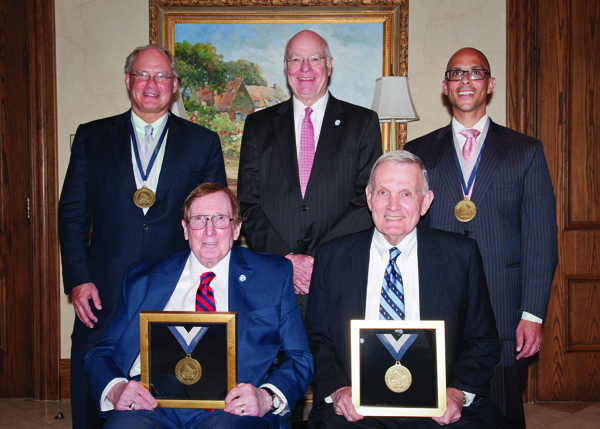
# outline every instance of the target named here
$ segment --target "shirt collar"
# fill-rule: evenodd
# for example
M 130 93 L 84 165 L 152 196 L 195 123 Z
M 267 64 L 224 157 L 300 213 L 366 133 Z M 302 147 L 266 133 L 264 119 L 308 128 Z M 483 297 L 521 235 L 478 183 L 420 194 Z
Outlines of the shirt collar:
M 324 96 L 315 102 L 311 107 L 315 116 L 313 117 L 323 118 L 324 114 L 327 104 L 329 97 L 329 92 L 327 91 Z M 305 109 L 310 106 L 305 105 L 294 96 L 293 99 L 293 103 L 294 113 L 295 117 L 303 117 L 305 113 Z
M 231 251 L 229 251 L 226 256 L 213 267 L 209 269 L 205 267 L 200 263 L 196 257 L 193 252 L 190 252 L 190 272 L 192 284 L 198 282 L 202 274 L 206 272 L 213 272 L 216 276 L 216 278 L 225 281 L 228 279 L 230 257 L 231 255 Z
M 154 122 L 150 124 L 146 123 L 146 122 L 137 115 L 135 113 L 132 109 L 131 112 L 131 118 L 137 133 L 145 134 L 145 125 L 152 125 L 154 132 L 158 131 L 158 130 L 165 120 L 169 113 L 168 111 Z
M 415 245 L 417 241 L 416 228 L 414 228 L 398 245 L 392 246 L 379 231 L 375 229 L 373 240 L 376 249 L 379 253 L 383 259 L 385 255 L 389 260 L 389 250 L 395 246 L 401 253 L 407 257 L 409 256 L 415 248 Z
M 468 129 L 475 129 L 482 133 L 485 126 L 489 117 L 487 113 L 472 127 Z M 452 126 L 455 134 L 459 136 L 459 133 L 467 128 L 464 126 L 453 117 L 452 120 Z

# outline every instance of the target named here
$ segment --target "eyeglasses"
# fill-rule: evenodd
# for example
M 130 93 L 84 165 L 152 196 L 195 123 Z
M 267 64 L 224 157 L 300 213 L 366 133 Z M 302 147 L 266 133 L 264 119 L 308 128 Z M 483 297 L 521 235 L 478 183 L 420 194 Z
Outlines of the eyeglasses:
M 133 76 L 139 81 L 146 82 L 150 80 L 150 78 L 153 78 L 154 82 L 159 83 L 163 83 L 167 82 L 169 78 L 175 78 L 175 76 L 168 76 L 164 73 L 159 73 L 155 75 L 151 75 L 150 73 L 146 72 L 141 72 L 137 74 L 133 73 L 128 73 Z
M 327 58 L 327 56 L 320 57 L 317 55 L 313 56 L 305 59 L 300 57 L 284 58 L 284 59 L 288 64 L 290 68 L 295 69 L 302 67 L 302 66 L 306 60 L 310 66 L 315 67 L 319 66 L 322 62 L 322 59 Z
M 205 215 L 196 215 L 191 217 L 188 221 L 189 227 L 193 230 L 199 230 L 204 229 L 207 225 L 208 220 L 210 219 L 214 227 L 220 229 L 224 229 L 228 228 L 232 220 L 227 215 L 221 214 L 216 214 L 211 216 Z
M 488 73 L 489 75 L 489 71 L 484 69 L 473 69 L 469 70 L 449 70 L 445 72 L 445 78 L 449 81 L 459 81 L 463 79 L 465 73 L 467 73 L 468 78 L 471 80 L 483 80 Z

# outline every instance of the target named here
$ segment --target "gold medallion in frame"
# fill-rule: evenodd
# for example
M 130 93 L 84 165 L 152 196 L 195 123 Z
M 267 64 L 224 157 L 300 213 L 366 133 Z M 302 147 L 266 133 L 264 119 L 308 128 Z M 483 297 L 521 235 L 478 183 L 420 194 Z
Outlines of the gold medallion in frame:
M 446 410 L 446 379 L 444 321 L 360 320 L 351 320 L 351 360 L 352 382 L 352 402 L 358 414 L 365 416 L 413 417 L 441 417 Z M 400 334 L 416 334 L 415 342 L 410 345 L 398 360 L 389 353 L 376 335 L 392 333 L 396 340 Z M 399 367 L 406 364 L 411 375 L 411 382 L 402 389 L 393 389 L 385 375 L 389 368 Z M 361 379 L 368 382 L 361 386 Z
M 140 334 L 141 384 L 154 395 L 159 407 L 170 408 L 225 409 L 224 399 L 227 392 L 237 385 L 237 380 L 236 312 L 168 312 L 164 311 L 154 312 L 145 311 L 140 313 Z M 188 331 L 194 328 L 206 328 L 206 337 L 201 337 L 197 345 L 189 352 L 182 349 L 179 340 L 167 329 L 182 326 Z M 187 360 L 196 360 L 202 372 L 195 377 L 187 377 L 190 381 L 181 382 L 181 362 Z M 171 344 L 165 350 L 157 351 L 163 345 L 165 337 Z M 159 382 L 166 387 L 163 391 L 169 391 L 168 395 L 160 394 Z M 187 371 L 194 370 L 197 365 L 187 365 Z

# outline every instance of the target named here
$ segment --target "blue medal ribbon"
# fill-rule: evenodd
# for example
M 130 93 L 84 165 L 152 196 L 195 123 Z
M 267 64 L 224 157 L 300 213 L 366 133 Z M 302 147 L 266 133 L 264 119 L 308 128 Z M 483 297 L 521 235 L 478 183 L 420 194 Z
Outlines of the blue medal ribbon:
M 202 337 L 204 336 L 208 329 L 208 327 L 201 327 L 196 335 L 192 339 L 188 344 L 187 340 L 184 337 L 178 330 L 176 326 L 168 326 L 169 329 L 177 339 L 184 350 L 187 354 L 191 354 Z M 196 328 L 192 328 L 191 332 Z
M 469 178 L 468 183 L 465 183 L 464 176 L 460 165 L 460 161 L 458 157 L 458 153 L 455 153 L 457 166 L 459 173 L 459 177 L 463 191 L 464 196 L 467 197 L 470 193 L 471 188 L 476 177 L 477 172 L 485 144 L 485 140 L 482 145 L 476 162 Z
M 393 338 L 392 334 L 376 334 L 379 339 L 386 348 L 395 359 L 396 361 L 400 361 L 403 356 L 408 349 L 414 342 L 417 338 L 419 334 L 404 334 L 397 340 L 395 340 L 395 345 L 391 342 L 388 336 Z M 395 347 L 399 345 L 401 346 L 399 348 Z
M 136 135 L 133 126 L 132 121 L 129 121 L 130 135 L 133 143 L 134 152 L 137 165 L 142 179 L 145 183 L 149 176 L 160 149 L 169 127 L 170 116 L 167 117 L 167 122 L 164 128 L 150 160 L 148 164 L 146 172 L 144 172 L 139 153 Z

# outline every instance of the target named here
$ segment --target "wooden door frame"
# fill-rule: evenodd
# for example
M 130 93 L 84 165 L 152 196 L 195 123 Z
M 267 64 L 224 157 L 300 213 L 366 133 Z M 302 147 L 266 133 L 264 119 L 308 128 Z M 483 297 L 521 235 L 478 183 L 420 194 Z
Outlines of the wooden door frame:
M 30 198 L 30 220 L 32 259 L 32 291 L 34 298 L 32 307 L 32 336 L 31 359 L 34 400 L 59 400 L 60 316 L 60 268 L 57 223 L 58 185 L 56 86 L 55 0 L 26 0 L 27 28 L 28 32 L 27 51 L 27 80 L 29 108 L 29 134 L 31 183 Z

